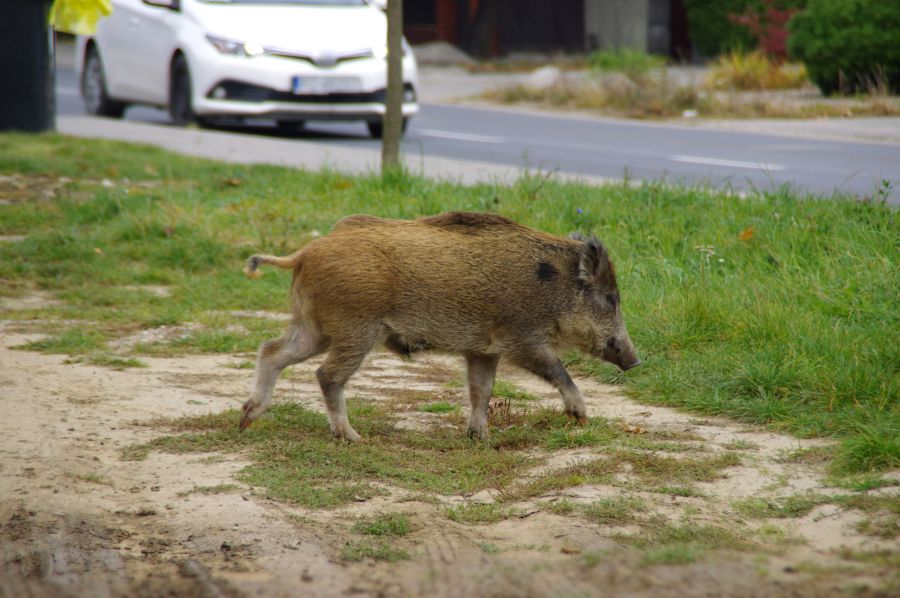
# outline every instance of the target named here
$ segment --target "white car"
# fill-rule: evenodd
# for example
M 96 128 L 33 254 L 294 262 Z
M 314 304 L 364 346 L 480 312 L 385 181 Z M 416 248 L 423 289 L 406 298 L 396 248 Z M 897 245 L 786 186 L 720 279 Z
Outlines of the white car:
M 286 130 L 301 128 L 307 120 L 364 120 L 374 138 L 382 136 L 387 82 L 386 17 L 378 0 L 112 0 L 113 13 L 100 21 L 96 35 L 78 38 L 76 64 L 88 113 L 119 118 L 130 103 L 166 107 L 177 125 L 221 119 L 267 118 Z M 403 73 L 404 83 L 403 105 L 404 125 L 417 111 L 417 65 L 411 49 L 404 39 Z

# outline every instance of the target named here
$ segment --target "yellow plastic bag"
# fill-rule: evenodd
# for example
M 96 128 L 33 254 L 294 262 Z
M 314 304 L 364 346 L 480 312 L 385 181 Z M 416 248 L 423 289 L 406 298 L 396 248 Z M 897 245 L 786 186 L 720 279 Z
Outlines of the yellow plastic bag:
M 55 0 L 50 12 L 49 21 L 51 26 L 58 31 L 82 35 L 90 35 L 95 33 L 99 19 L 110 14 L 112 10 L 111 0 Z

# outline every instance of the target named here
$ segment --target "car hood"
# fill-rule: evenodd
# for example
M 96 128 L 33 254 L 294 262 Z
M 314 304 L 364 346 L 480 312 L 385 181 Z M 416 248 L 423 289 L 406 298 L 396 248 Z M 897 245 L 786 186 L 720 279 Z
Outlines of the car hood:
M 326 50 L 334 52 L 350 52 L 385 44 L 386 36 L 386 17 L 380 10 L 370 6 L 333 7 L 310 5 L 278 5 L 226 4 L 194 2 L 192 6 L 194 17 L 207 34 L 242 42 L 255 42 L 265 46 L 301 53 Z

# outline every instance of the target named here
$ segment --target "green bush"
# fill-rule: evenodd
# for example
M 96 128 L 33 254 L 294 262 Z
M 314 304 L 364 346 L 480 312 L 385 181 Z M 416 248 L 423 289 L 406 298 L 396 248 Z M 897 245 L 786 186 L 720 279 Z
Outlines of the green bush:
M 824 93 L 866 91 L 884 85 L 894 93 L 900 93 L 900 3 L 881 0 L 810 0 L 806 11 L 795 16 L 789 24 L 788 48 L 791 55 L 805 63 L 810 77 Z
M 685 0 L 685 5 L 690 37 L 694 48 L 704 55 L 710 57 L 730 51 L 748 51 L 756 49 L 758 43 L 746 26 L 732 22 L 728 16 L 742 14 L 749 10 L 764 13 L 765 7 L 762 0 Z M 777 0 L 774 5 L 779 9 L 794 8 L 801 8 L 806 5 L 806 0 Z
M 758 0 L 685 0 L 685 5 L 691 41 L 695 49 L 706 56 L 713 56 L 733 50 L 751 50 L 755 48 L 755 40 L 746 27 L 733 23 L 728 19 L 728 15 L 743 13 L 749 6 L 761 4 Z

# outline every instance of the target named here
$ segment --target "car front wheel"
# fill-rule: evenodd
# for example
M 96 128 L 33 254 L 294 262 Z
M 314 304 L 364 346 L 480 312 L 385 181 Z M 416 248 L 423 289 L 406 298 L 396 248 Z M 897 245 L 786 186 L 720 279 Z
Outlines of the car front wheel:
M 126 107 L 125 103 L 110 99 L 106 89 L 106 81 L 102 63 L 98 50 L 92 44 L 87 51 L 81 83 L 81 91 L 87 112 L 92 115 L 119 118 L 123 116 Z
M 172 122 L 177 126 L 185 126 L 195 123 L 203 126 L 204 121 L 195 114 L 193 108 L 190 73 L 188 67 L 187 62 L 183 56 L 177 56 L 173 62 L 171 72 L 169 99 L 169 112 Z
M 367 121 L 367 127 L 372 138 L 381 139 L 384 133 L 384 125 L 382 119 L 377 121 Z M 406 130 L 409 118 L 404 118 L 401 125 L 401 138 Z

